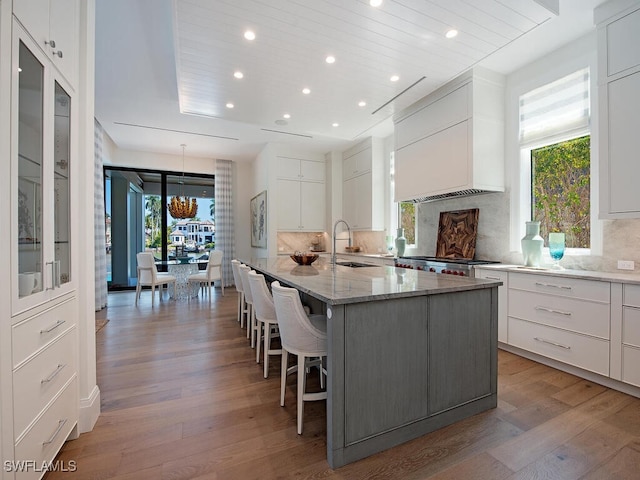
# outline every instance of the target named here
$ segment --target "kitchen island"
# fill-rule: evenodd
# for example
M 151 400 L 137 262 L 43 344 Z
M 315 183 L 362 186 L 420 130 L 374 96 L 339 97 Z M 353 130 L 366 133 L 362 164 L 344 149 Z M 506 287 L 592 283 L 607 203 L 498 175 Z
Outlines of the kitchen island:
M 388 266 L 349 267 L 331 264 L 329 258 L 320 257 L 312 266 L 299 266 L 287 257 L 253 259 L 244 262 L 268 278 L 298 289 L 313 312 L 327 314 L 328 343 L 327 456 L 330 467 L 336 468 L 407 441 L 496 406 L 497 402 L 497 288 L 501 282 L 437 274 Z

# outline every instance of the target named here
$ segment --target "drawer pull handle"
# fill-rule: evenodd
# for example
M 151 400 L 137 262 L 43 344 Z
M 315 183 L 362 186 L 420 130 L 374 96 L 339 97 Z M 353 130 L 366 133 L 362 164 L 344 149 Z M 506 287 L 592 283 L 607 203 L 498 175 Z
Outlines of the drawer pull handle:
M 41 380 L 41 384 L 47 383 L 51 381 L 65 368 L 66 364 L 58 364 L 56 370 L 50 374 L 46 379 Z
M 571 312 L 567 312 L 553 309 L 541 306 L 537 306 L 536 305 L 535 310 L 543 311 L 547 312 L 561 315 L 566 316 L 571 316 L 572 314 Z
M 542 338 L 536 337 L 534 337 L 534 340 L 539 341 L 537 342 L 545 343 L 550 345 L 559 347 L 565 349 L 570 350 L 571 348 L 572 347 L 568 346 L 558 343 L 546 340 Z
M 44 329 L 39 332 L 42 334 L 49 333 L 58 327 L 66 322 L 65 320 L 58 320 L 55 324 L 47 329 Z
M 41 444 L 44 446 L 51 444 L 55 439 L 62 429 L 67 422 L 67 419 L 62 419 L 64 420 L 59 420 L 58 426 L 50 438 L 46 441 Z
M 573 289 L 572 288 L 571 286 L 561 285 L 547 283 L 541 282 L 536 282 L 535 285 L 539 286 L 555 288 L 569 290 Z
M 500 281 L 501 279 L 497 277 L 487 276 L 484 278 L 492 280 Z

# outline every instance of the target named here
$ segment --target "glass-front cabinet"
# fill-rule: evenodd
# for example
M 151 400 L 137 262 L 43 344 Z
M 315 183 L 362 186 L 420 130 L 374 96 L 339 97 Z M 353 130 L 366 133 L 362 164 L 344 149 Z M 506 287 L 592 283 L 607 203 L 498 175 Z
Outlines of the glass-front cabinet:
M 74 155 L 71 139 L 75 120 L 72 90 L 21 28 L 15 24 L 14 59 L 13 86 L 16 93 L 13 97 L 13 124 L 18 126 L 13 130 L 12 171 L 17 173 L 12 184 L 12 246 L 17 255 L 12 255 L 12 269 L 15 279 L 13 287 L 13 313 L 19 312 L 69 291 L 72 287 L 72 221 L 70 210 L 72 199 L 71 175 Z

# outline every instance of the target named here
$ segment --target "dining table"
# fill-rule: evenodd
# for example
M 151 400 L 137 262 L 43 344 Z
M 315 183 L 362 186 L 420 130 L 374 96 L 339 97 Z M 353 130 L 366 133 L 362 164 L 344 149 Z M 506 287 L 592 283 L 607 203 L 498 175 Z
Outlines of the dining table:
M 206 267 L 207 261 L 193 260 L 184 261 L 180 260 L 169 260 L 165 261 L 157 261 L 156 266 L 166 266 L 168 273 L 176 277 L 175 287 L 169 289 L 170 298 L 176 300 L 187 300 L 198 296 L 200 285 L 199 283 L 189 283 L 188 279 L 190 275 L 198 273 L 202 264 Z

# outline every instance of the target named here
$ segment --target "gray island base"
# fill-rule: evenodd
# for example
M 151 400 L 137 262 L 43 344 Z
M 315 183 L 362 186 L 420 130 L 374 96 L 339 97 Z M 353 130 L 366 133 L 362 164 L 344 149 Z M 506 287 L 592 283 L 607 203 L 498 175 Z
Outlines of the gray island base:
M 386 266 L 353 268 L 333 265 L 322 257 L 314 265 L 301 267 L 287 257 L 266 259 L 254 259 L 244 262 L 270 278 L 302 291 L 305 302 L 311 304 L 315 313 L 326 313 L 328 317 L 328 340 L 327 459 L 331 468 L 337 468 L 497 406 L 497 288 L 501 282 L 437 274 Z

